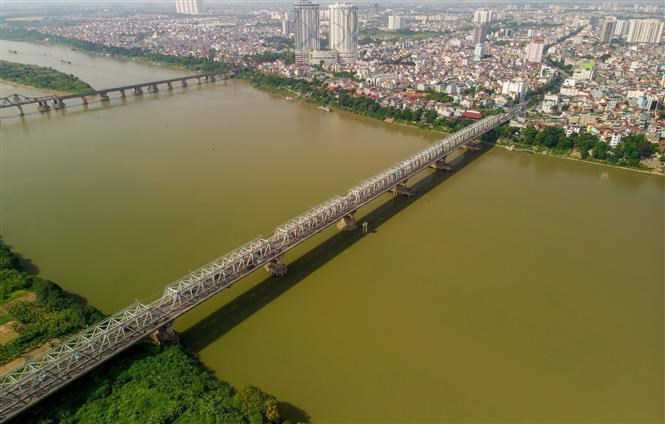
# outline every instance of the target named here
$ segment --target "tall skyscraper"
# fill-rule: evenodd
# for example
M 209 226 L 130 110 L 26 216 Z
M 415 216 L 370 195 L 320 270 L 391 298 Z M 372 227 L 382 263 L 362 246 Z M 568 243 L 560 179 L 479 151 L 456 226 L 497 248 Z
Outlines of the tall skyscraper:
M 402 29 L 406 27 L 406 18 L 401 16 L 389 16 L 388 21 L 388 29 L 391 30 L 397 30 Z
M 203 12 L 203 4 L 202 0 L 176 0 L 176 9 L 177 13 L 181 14 L 198 15 Z
M 486 37 L 487 31 L 486 25 L 478 25 L 478 24 L 474 26 L 473 33 L 473 39 L 474 45 L 482 44 L 486 41 Z
M 659 43 L 662 36 L 663 28 L 665 24 L 663 21 L 656 19 L 644 19 L 640 20 L 636 19 L 631 19 L 629 25 L 627 37 L 627 41 L 633 43 Z
M 311 3 L 309 0 L 301 0 L 294 4 L 295 44 L 295 54 L 297 63 L 305 63 L 309 61 L 309 55 L 311 51 L 319 50 L 320 46 L 319 27 L 319 5 Z
M 544 49 L 544 40 L 541 38 L 535 39 L 527 46 L 525 53 L 525 57 L 528 62 L 536 63 L 540 63 L 542 60 Z
M 479 9 L 474 11 L 473 22 L 473 23 L 480 24 L 485 24 L 491 22 L 493 19 L 493 11 L 492 11 L 485 9 Z
M 615 33 L 617 23 L 616 18 L 608 18 L 603 21 L 600 34 L 600 39 L 601 43 L 611 43 Z
M 374 17 L 378 15 L 379 13 L 379 3 L 370 3 L 369 5 L 369 9 L 368 11 L 369 17 Z
M 358 39 L 359 27 L 358 10 L 357 6 L 337 3 L 329 6 L 330 18 L 330 37 L 329 41 L 330 49 L 338 52 L 338 58 L 341 63 L 353 63 L 357 60 L 358 46 Z

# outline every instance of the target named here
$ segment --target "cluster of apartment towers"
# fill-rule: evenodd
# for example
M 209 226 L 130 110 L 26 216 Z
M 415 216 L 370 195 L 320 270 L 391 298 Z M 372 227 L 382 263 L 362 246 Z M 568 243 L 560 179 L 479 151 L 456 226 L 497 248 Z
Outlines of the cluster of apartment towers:
M 336 3 L 329 6 L 329 25 L 330 29 L 328 41 L 329 47 L 326 51 L 321 49 L 319 11 L 319 5 L 307 0 L 301 0 L 294 4 L 292 17 L 287 15 L 283 23 L 287 27 L 285 33 L 295 32 L 295 57 L 296 63 L 306 64 L 337 63 L 343 64 L 354 63 L 358 57 L 358 45 L 359 25 L 358 10 L 357 6 L 341 3 Z

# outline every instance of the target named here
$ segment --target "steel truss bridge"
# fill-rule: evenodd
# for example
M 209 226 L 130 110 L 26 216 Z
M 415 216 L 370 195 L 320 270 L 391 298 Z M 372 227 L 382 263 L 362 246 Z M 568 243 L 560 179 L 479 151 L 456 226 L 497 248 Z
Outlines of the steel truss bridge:
M 169 326 L 174 319 L 223 290 L 229 288 L 247 275 L 264 266 L 269 270 L 271 265 L 285 266 L 279 262 L 284 253 L 336 222 L 349 224 L 358 209 L 388 191 L 399 193 L 408 179 L 429 167 L 444 163 L 447 155 L 497 126 L 509 121 L 521 108 L 517 107 L 502 114 L 485 118 L 449 136 L 349 189 L 346 195 L 334 197 L 277 227 L 270 238 L 259 237 L 166 286 L 162 296 L 151 303 L 136 303 L 79 333 L 0 378 L 0 421 L 7 420 L 145 337 Z
M 169 90 L 173 90 L 173 84 L 176 83 L 183 87 L 187 87 L 189 82 L 193 82 L 200 84 L 203 82 L 214 82 L 219 73 L 205 73 L 176 78 L 147 82 L 80 93 L 63 95 L 52 95 L 40 97 L 31 97 L 15 94 L 0 99 L 0 109 L 12 107 L 16 107 L 20 115 L 24 115 L 23 106 L 33 104 L 37 105 L 40 112 L 48 112 L 51 108 L 58 109 L 62 109 L 66 107 L 65 100 L 81 98 L 83 105 L 88 104 L 88 99 L 91 98 L 99 97 L 102 102 L 110 102 L 109 93 L 119 93 L 122 98 L 126 98 L 127 92 L 131 92 L 134 96 L 139 96 L 143 95 L 145 91 L 153 93 L 157 93 L 160 86 L 165 86 Z

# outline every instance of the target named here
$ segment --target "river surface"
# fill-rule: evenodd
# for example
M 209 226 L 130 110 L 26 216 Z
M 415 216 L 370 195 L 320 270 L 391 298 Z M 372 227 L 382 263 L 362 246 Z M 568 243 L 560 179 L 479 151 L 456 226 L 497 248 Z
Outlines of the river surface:
M 183 340 L 221 378 L 237 385 L 253 384 L 302 410 L 315 422 L 659 422 L 663 420 L 664 246 L 665 185 L 663 177 L 496 148 L 456 158 L 457 171 L 447 175 L 427 172 L 414 185 L 418 195 L 409 201 L 387 195 L 360 211 L 372 231 L 365 236 L 328 230 L 287 255 L 290 276 L 279 280 L 258 272 L 176 321 Z M 262 233 L 268 237 L 276 226 L 437 139 L 434 134 L 383 123 L 336 111 L 331 113 L 261 92 L 241 82 L 220 82 L 102 104 L 78 105 L 41 115 L 28 105 L 24 119 L 5 109 L 1 126 L 0 235 L 41 273 L 109 314 L 136 300 L 152 301 L 165 284 Z M 97 88 L 183 75 L 181 71 L 86 54 L 59 47 L 2 42 L 2 59 L 66 69 Z M 15 91 L 34 96 L 36 91 L 2 84 L 3 96 Z

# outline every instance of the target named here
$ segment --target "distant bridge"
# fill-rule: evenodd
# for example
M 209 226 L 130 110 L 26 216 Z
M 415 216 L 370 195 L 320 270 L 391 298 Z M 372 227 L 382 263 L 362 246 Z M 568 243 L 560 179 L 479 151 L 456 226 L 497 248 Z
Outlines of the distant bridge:
M 40 97 L 31 97 L 15 94 L 0 99 L 0 109 L 15 107 L 18 109 L 20 115 L 24 116 L 23 106 L 35 104 L 40 112 L 47 112 L 52 109 L 64 109 L 66 105 L 65 101 L 72 99 L 81 99 L 83 104 L 88 104 L 89 98 L 99 98 L 102 102 L 106 102 L 110 101 L 109 93 L 119 93 L 121 98 L 126 98 L 128 92 L 136 96 L 141 96 L 146 92 L 155 93 L 159 91 L 160 87 L 170 90 L 174 89 L 174 83 L 178 84 L 182 87 L 187 87 L 189 83 L 194 82 L 197 84 L 204 82 L 214 82 L 219 73 L 205 73 L 188 76 L 148 82 L 91 91 L 81 93 L 62 95 L 52 95 Z
M 392 192 L 401 195 L 410 195 L 407 180 L 427 168 L 446 169 L 446 156 L 455 150 L 469 143 L 488 131 L 510 120 L 522 107 L 518 107 L 502 114 L 485 118 L 451 135 L 353 187 L 343 196 L 336 196 L 276 228 L 273 235 L 268 238 L 259 237 L 166 286 L 162 296 L 151 303 L 136 303 L 83 331 L 0 378 L 0 421 L 7 420 L 147 336 L 159 339 L 172 333 L 170 325 L 176 318 L 223 290 L 229 288 L 247 275 L 262 267 L 274 275 L 286 275 L 287 267 L 280 259 L 286 252 L 335 223 L 340 230 L 351 231 L 358 227 L 355 217 L 357 210 L 386 192 Z

